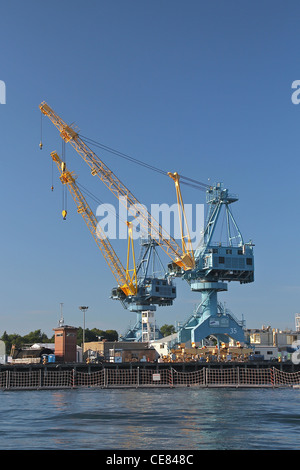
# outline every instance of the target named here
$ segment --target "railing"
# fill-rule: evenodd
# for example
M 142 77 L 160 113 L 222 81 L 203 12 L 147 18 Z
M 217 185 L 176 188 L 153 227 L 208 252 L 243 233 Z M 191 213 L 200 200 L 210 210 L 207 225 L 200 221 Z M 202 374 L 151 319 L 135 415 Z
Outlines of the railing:
M 137 368 L 130 369 L 114 369 L 106 368 L 93 372 L 80 372 L 75 369 L 64 371 L 52 371 L 40 369 L 35 371 L 28 371 L 22 372 L 10 370 L 0 372 L 0 390 L 43 389 L 80 388 L 88 387 L 109 388 L 142 388 L 150 387 L 154 388 L 165 387 L 250 387 L 289 387 L 296 386 L 300 388 L 300 372 L 284 372 L 275 368 L 255 369 L 238 367 L 227 369 L 218 369 L 206 367 L 192 372 L 179 372 L 173 368 L 162 370 Z

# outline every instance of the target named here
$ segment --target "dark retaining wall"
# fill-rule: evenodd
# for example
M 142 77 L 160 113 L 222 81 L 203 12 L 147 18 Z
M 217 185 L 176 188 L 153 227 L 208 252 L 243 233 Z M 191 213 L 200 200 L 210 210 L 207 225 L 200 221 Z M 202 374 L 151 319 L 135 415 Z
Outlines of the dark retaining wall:
M 148 370 L 155 370 L 159 371 L 173 369 L 179 372 L 191 372 L 203 369 L 232 369 L 236 368 L 259 369 L 268 369 L 272 367 L 284 372 L 296 372 L 300 371 L 300 364 L 294 364 L 289 361 L 284 362 L 268 361 L 262 361 L 258 362 L 250 361 L 248 362 L 209 362 L 205 363 L 201 362 L 182 362 L 160 363 L 143 362 L 119 363 L 115 363 L 105 362 L 97 364 L 75 363 L 58 363 L 36 364 L 0 364 L 0 372 L 3 372 L 7 370 L 24 372 L 42 369 L 51 370 L 68 371 L 73 370 L 81 372 L 95 372 L 104 369 L 113 369 L 128 370 L 138 368 Z

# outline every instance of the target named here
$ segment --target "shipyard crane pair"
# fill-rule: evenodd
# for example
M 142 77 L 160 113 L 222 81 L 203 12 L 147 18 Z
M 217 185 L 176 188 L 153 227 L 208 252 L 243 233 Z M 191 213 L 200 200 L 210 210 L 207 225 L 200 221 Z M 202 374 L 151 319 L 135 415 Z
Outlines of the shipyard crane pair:
M 196 310 L 180 328 L 178 336 L 179 342 L 199 343 L 212 334 L 219 341 L 228 342 L 230 337 L 240 342 L 244 341 L 243 324 L 234 318 L 218 301 L 217 296 L 218 292 L 227 290 L 227 282 L 236 281 L 243 283 L 254 282 L 254 267 L 253 246 L 251 242 L 245 243 L 229 206 L 238 200 L 237 196 L 230 195 L 221 183 L 211 186 L 186 178 L 190 184 L 206 191 L 206 200 L 209 210 L 201 242 L 197 248 L 193 250 L 189 234 L 180 187 L 180 176 L 176 173 L 168 173 L 175 183 L 182 232 L 181 237 L 181 247 L 153 218 L 148 211 L 139 212 L 139 221 L 143 230 L 149 237 L 144 246 L 144 256 L 137 267 L 133 256 L 134 268 L 130 273 L 128 261 L 130 245 L 134 256 L 134 251 L 129 227 L 127 266 L 125 270 L 107 238 L 99 235 L 97 222 L 78 187 L 74 175 L 67 170 L 57 153 L 53 152 L 52 157 L 60 170 L 62 183 L 67 185 L 77 205 L 78 212 L 82 214 L 118 283 L 111 296 L 121 301 L 125 307 L 137 312 L 155 310 L 157 305 L 171 305 L 176 296 L 176 289 L 171 280 L 173 276 L 180 276 L 189 283 L 191 290 L 201 293 L 201 301 Z M 93 151 L 87 145 L 74 127 L 66 124 L 50 107 L 46 102 L 41 102 L 40 109 L 43 115 L 47 115 L 59 131 L 64 142 L 69 142 L 91 169 L 91 174 L 98 177 L 120 201 L 127 200 L 129 204 L 138 206 L 139 202 L 128 189 Z M 153 252 L 159 245 L 170 258 L 167 277 L 158 278 L 142 271 L 141 267 L 145 265 L 146 253 Z M 223 242 L 213 240 L 222 211 L 225 212 L 227 239 Z M 136 339 L 141 320 L 139 315 L 132 340 Z M 186 236 L 183 229 L 184 224 Z

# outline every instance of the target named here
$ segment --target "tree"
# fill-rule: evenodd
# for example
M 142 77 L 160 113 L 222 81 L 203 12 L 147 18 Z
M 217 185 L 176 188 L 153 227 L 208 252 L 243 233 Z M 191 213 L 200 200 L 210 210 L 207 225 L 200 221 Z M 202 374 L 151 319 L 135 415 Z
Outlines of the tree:
M 161 332 L 164 338 L 165 337 L 175 333 L 175 327 L 173 325 L 169 325 L 165 324 L 160 329 Z
M 39 329 L 32 332 L 31 332 L 23 337 L 23 340 L 25 344 L 44 343 L 48 343 L 49 341 L 49 340 L 46 334 L 41 332 L 41 330 Z
M 9 339 L 9 337 L 6 331 L 5 330 L 1 338 L 2 341 L 7 342 Z
M 106 331 L 102 330 L 96 328 L 94 328 L 91 330 L 97 339 L 95 340 L 101 340 L 105 338 L 106 336 L 105 332 Z
M 50 341 L 46 334 L 41 332 L 41 329 L 31 332 L 26 335 L 22 337 L 21 335 L 15 333 L 8 335 L 6 331 L 3 334 L 1 338 L 5 343 L 7 354 L 10 354 L 12 346 L 13 344 L 17 348 L 22 348 L 25 344 L 42 343 L 47 343 L 54 342 L 54 336 Z
M 118 341 L 118 334 L 116 330 L 106 330 L 105 333 L 105 338 L 109 341 Z
M 116 330 L 106 330 L 106 331 L 95 328 L 91 330 L 87 329 L 85 329 L 85 342 L 91 342 L 98 341 L 104 339 L 108 340 L 109 341 L 117 341 L 118 339 L 118 334 Z M 82 327 L 79 327 L 77 331 L 77 345 L 81 346 L 81 345 L 83 341 L 83 331 Z

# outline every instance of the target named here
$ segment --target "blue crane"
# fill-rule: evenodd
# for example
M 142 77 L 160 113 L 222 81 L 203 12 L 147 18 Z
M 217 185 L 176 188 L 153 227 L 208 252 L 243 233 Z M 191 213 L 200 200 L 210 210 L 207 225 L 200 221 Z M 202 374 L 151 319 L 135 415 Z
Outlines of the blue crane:
M 161 332 L 155 323 L 154 314 L 158 306 L 172 306 L 176 296 L 176 286 L 171 277 L 166 274 L 166 270 L 161 260 L 157 249 L 159 245 L 156 240 L 150 237 L 140 239 L 140 249 L 139 258 L 136 264 L 137 292 L 135 296 L 125 296 L 122 290 L 117 287 L 112 289 L 111 298 L 118 300 L 123 304 L 124 308 L 136 313 L 136 321 L 133 326 L 129 326 L 122 338 L 125 341 L 147 341 L 162 338 Z
M 195 267 L 181 275 L 188 282 L 192 291 L 201 293 L 201 300 L 196 309 L 179 330 L 179 343 L 200 343 L 209 336 L 214 336 L 218 343 L 223 342 L 228 343 L 230 338 L 241 343 L 245 342 L 243 321 L 238 321 L 218 300 L 218 293 L 228 289 L 228 282 L 237 281 L 242 284 L 254 282 L 254 267 L 253 242 L 244 243 L 243 237 L 231 210 L 231 204 L 239 200 L 237 195 L 230 194 L 228 190 L 224 188 L 221 182 L 206 189 L 207 216 L 202 236 L 199 245 L 194 251 Z M 221 225 L 223 230 L 217 235 L 217 230 Z

